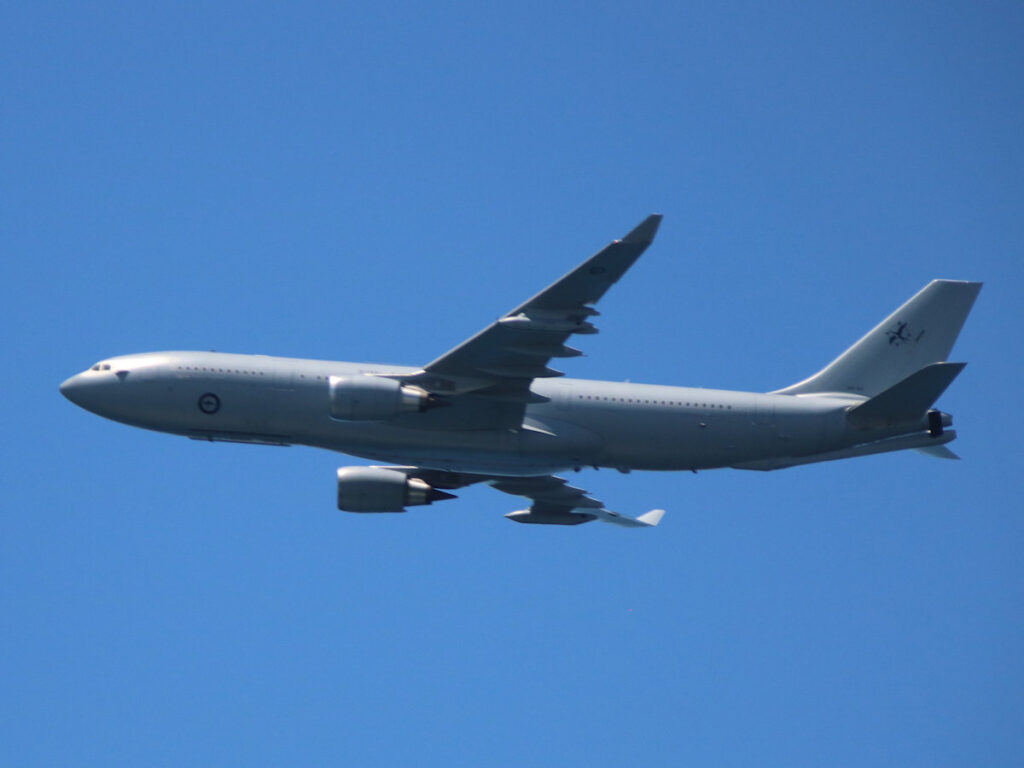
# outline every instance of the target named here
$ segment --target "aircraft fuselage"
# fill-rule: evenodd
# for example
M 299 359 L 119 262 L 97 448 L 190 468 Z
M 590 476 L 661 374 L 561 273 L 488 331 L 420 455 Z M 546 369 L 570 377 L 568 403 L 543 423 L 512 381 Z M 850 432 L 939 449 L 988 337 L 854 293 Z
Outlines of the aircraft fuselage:
M 158 352 L 112 358 L 66 381 L 61 390 L 78 405 L 105 417 L 134 426 L 201 439 L 281 445 L 299 444 L 333 450 L 378 461 L 457 472 L 536 476 L 586 466 L 635 470 L 695 470 L 729 466 L 768 469 L 819 460 L 950 441 L 929 436 L 926 423 L 870 432 L 850 427 L 845 411 L 864 399 L 845 395 L 795 396 L 563 378 L 535 380 L 532 390 L 550 401 L 526 405 L 520 428 L 502 426 L 492 402 L 463 397 L 458 407 L 403 414 L 379 421 L 344 421 L 330 417 L 327 386 L 331 376 L 415 372 L 408 367 L 208 352 Z M 848 450 L 871 443 L 879 449 Z M 887 448 L 885 438 L 902 435 Z

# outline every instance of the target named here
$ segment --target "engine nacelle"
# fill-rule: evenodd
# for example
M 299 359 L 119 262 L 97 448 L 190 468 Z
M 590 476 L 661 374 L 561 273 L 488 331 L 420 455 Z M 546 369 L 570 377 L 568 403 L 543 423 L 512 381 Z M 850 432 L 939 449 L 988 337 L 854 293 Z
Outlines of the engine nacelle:
M 404 413 L 422 411 L 429 406 L 430 396 L 424 391 L 417 388 L 406 386 L 395 380 L 368 375 L 351 377 L 330 376 L 329 381 L 329 413 L 332 418 L 347 421 L 367 421 L 388 419 Z
M 435 501 L 452 498 L 453 495 L 434 488 L 424 481 L 417 478 L 409 478 L 401 471 L 380 467 L 343 467 L 338 469 L 338 509 L 351 512 L 404 512 L 406 506 L 428 505 Z

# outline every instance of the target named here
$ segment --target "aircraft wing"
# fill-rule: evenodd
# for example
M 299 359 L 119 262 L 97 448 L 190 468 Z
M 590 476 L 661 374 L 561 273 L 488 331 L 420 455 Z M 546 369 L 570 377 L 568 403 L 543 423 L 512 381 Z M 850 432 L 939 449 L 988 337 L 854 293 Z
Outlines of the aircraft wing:
M 537 477 L 498 478 L 490 481 L 491 486 L 503 492 L 528 497 L 533 502 L 529 509 L 508 513 L 506 517 L 516 522 L 545 524 L 574 525 L 595 520 L 630 527 L 650 527 L 658 525 L 665 510 L 654 510 L 634 518 L 606 509 L 602 502 L 589 496 L 587 491 L 569 485 L 565 479 L 549 475 Z
M 519 523 L 563 525 L 575 525 L 596 520 L 627 527 L 652 527 L 658 525 L 664 514 L 664 510 L 653 510 L 634 518 L 606 509 L 604 503 L 590 496 L 588 491 L 569 485 L 565 479 L 553 475 L 526 477 L 492 476 L 450 472 L 406 466 L 391 466 L 384 468 L 403 472 L 408 477 L 422 480 L 437 489 L 453 490 L 483 481 L 501 492 L 528 498 L 533 502 L 528 509 L 509 513 L 504 516 Z
M 548 367 L 551 358 L 580 356 L 582 352 L 564 344 L 572 334 L 595 334 L 598 329 L 588 320 L 599 313 L 592 307 L 623 275 L 652 242 L 662 218 L 660 214 L 652 214 L 622 239 L 613 242 L 551 285 L 458 346 L 427 365 L 422 371 L 400 377 L 406 384 L 413 384 L 437 395 L 455 395 L 469 393 L 511 403 L 543 402 L 545 398 L 530 392 L 530 382 L 536 378 L 564 375 Z

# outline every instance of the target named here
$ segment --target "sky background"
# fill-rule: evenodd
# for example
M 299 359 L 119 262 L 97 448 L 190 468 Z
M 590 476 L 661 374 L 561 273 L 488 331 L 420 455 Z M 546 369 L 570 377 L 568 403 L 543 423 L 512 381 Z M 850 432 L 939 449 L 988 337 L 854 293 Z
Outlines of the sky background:
M 414 3 L 105 3 L 0 2 L 0 309 L 3 319 L 3 427 L 0 517 L 0 764 L 12 766 L 596 766 L 649 765 L 1015 766 L 1024 758 L 1024 527 L 1020 449 L 1024 266 L 1024 6 L 1016 2 Z M 110 355 L 165 349 L 200 349 L 419 365 L 449 349 L 657 210 L 666 216 L 655 244 L 601 303 L 601 335 L 585 338 L 587 357 L 566 362 L 570 376 L 768 391 L 815 372 L 933 277 L 987 282 L 953 355 L 971 364 L 939 402 L 957 418 L 959 463 L 907 452 L 767 473 L 584 473 L 575 480 L 623 513 L 669 510 L 658 530 L 514 526 L 501 516 L 523 504 L 486 488 L 403 515 L 351 515 L 335 510 L 335 468 L 362 462 L 320 450 L 203 444 L 107 422 L 73 406 L 56 391 L 61 380 Z

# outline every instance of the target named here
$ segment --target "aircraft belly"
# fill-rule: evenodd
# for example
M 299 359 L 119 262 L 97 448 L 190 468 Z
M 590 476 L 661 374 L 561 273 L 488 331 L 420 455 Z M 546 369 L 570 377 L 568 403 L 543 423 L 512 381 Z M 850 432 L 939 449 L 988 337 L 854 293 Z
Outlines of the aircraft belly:
M 313 444 L 380 461 L 453 471 L 492 474 L 525 475 L 544 474 L 583 464 L 578 443 L 566 438 L 521 430 L 435 431 L 397 429 L 383 424 L 365 425 L 360 429 L 309 440 Z
M 344 422 L 331 419 L 322 414 L 309 414 L 307 430 L 295 436 L 295 441 L 380 461 L 454 471 L 494 474 L 536 475 L 594 463 L 601 447 L 600 438 L 592 432 L 570 423 L 549 418 L 528 417 L 520 429 L 481 429 L 475 430 L 411 428 L 398 421 Z

